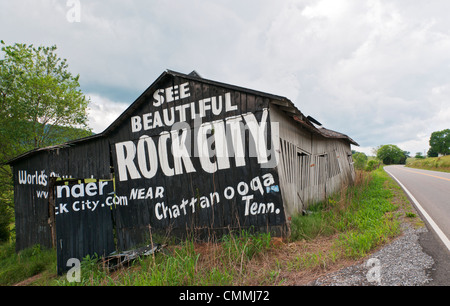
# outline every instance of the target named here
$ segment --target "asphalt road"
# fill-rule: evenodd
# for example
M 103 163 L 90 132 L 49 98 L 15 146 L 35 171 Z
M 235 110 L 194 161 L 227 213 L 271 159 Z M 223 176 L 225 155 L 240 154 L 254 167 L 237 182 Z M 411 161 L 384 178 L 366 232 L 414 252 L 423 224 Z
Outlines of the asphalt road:
M 420 238 L 420 242 L 425 252 L 432 256 L 436 263 L 433 273 L 434 285 L 450 285 L 450 173 L 424 170 L 405 167 L 405 166 L 396 165 L 384 167 L 385 171 L 391 175 L 399 184 L 414 204 L 430 231 Z

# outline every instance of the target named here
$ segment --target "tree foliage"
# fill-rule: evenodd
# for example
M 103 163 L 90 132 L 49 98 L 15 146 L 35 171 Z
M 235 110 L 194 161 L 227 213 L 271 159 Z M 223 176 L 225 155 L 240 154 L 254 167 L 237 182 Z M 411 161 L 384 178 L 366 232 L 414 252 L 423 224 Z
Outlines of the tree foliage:
M 385 165 L 396 164 L 404 164 L 406 161 L 407 156 L 407 152 L 401 150 L 398 146 L 390 144 L 388 145 L 384 145 L 380 147 L 377 151 L 377 158 L 382 161 Z
M 89 101 L 80 90 L 79 78 L 68 71 L 67 61 L 58 57 L 56 53 L 57 46 L 46 47 L 21 44 L 7 45 L 0 40 L 2 46 L 0 60 L 0 144 L 0 214 L 0 241 L 4 236 L 4 224 L 9 224 L 12 214 L 12 175 L 9 167 L 3 164 L 15 156 L 30 150 L 64 142 L 92 134 L 87 125 L 87 108 Z
M 425 158 L 422 154 L 422 152 L 416 152 L 415 158 L 418 159 L 424 159 Z
M 450 153 L 450 129 L 445 129 L 441 131 L 436 131 L 431 134 L 429 142 L 430 147 L 429 154 L 430 157 L 434 157 L 438 155 L 439 154 L 445 155 L 449 155 Z M 430 156 L 430 152 L 432 155 L 434 156 Z
M 31 149 L 48 146 L 60 142 L 67 141 L 67 135 L 61 135 L 59 127 L 77 127 L 83 129 L 88 129 L 87 122 L 87 108 L 89 101 L 83 94 L 79 88 L 78 76 L 73 76 L 68 70 L 67 61 L 58 57 L 56 53 L 57 46 L 46 47 L 21 44 L 17 44 L 10 46 L 3 46 L 1 50 L 5 53 L 4 59 L 0 60 L 0 120 L 2 143 L 7 140 L 13 147 L 10 153 L 15 155 Z
M 354 165 L 356 169 L 364 169 L 368 160 L 368 158 L 365 153 L 359 152 L 354 152 L 353 155 Z

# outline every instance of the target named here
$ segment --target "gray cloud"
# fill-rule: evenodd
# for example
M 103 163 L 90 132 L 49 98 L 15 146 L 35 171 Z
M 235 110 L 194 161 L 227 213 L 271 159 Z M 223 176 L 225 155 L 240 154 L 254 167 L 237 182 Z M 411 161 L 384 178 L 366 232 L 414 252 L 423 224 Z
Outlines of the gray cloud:
M 412 153 L 428 149 L 428 138 L 432 131 L 449 128 L 450 116 L 450 31 L 450 22 L 446 15 L 450 8 L 449 1 L 414 2 L 398 0 L 390 1 L 306 0 L 194 1 L 109 1 L 81 0 L 81 23 L 69 23 L 66 17 L 69 8 L 64 0 L 18 0 L 0 2 L 0 38 L 9 43 L 57 44 L 60 56 L 67 58 L 72 72 L 79 74 L 83 90 L 94 100 L 92 116 L 100 109 L 113 115 L 132 102 L 167 68 L 188 73 L 195 69 L 207 78 L 286 96 L 294 102 L 301 111 L 318 119 L 327 127 L 348 134 L 362 145 L 360 149 L 370 154 L 370 148 L 383 144 L 393 143 Z M 98 130 L 109 125 L 109 121 L 97 117 L 92 119 Z

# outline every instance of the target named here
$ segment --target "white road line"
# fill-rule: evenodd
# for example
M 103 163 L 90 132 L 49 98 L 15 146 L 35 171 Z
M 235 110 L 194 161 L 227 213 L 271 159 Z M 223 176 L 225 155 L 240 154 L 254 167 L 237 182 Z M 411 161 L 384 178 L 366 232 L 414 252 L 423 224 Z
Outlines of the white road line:
M 426 219 L 430 225 L 442 241 L 449 251 L 450 251 L 450 241 L 435 222 L 434 221 L 423 208 L 420 204 L 404 185 L 391 173 L 385 169 L 386 172 L 394 178 L 397 182 L 403 189 L 411 199 L 422 214 Z

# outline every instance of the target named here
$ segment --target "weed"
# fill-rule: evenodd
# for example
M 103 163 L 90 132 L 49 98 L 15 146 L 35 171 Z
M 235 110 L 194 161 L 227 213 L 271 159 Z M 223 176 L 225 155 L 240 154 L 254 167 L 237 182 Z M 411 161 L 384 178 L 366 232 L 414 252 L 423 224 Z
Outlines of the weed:
M 313 214 L 306 216 L 298 216 L 292 219 L 291 229 L 292 233 L 291 239 L 295 240 L 302 239 L 313 239 L 319 236 L 328 236 L 338 233 L 336 245 L 340 247 L 345 255 L 352 258 L 364 256 L 373 249 L 396 235 L 400 232 L 399 224 L 390 212 L 395 211 L 398 207 L 392 204 L 390 200 L 392 194 L 389 189 L 385 188 L 384 183 L 388 178 L 381 168 L 370 173 L 360 172 L 356 175 L 357 183 L 340 194 L 338 198 L 329 199 L 326 203 L 319 203 L 311 207 Z
M 409 212 L 405 212 L 405 216 L 409 218 L 415 218 L 417 215 L 415 213 Z
M 15 243 L 5 243 L 0 246 L 0 285 L 11 285 L 49 269 L 56 269 L 56 255 L 54 251 L 43 248 L 39 245 L 36 245 L 30 248 L 23 250 L 18 253 L 15 252 Z
M 222 237 L 222 246 L 226 254 L 228 254 L 229 260 L 233 262 L 240 261 L 242 262 L 243 259 L 250 260 L 257 254 L 266 250 L 270 247 L 270 243 L 271 239 L 270 233 L 261 233 L 251 234 L 246 230 L 242 230 L 238 236 L 232 233 L 226 235 Z

